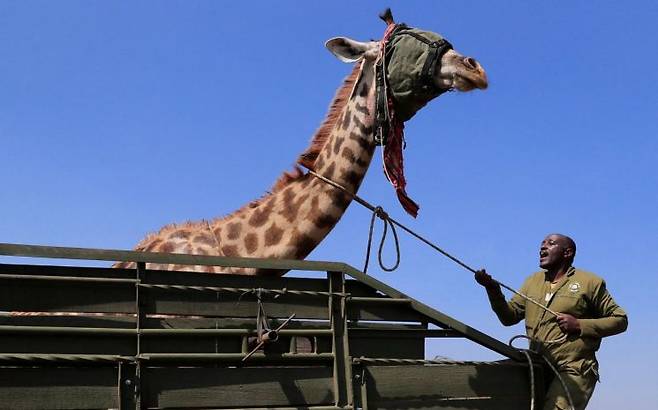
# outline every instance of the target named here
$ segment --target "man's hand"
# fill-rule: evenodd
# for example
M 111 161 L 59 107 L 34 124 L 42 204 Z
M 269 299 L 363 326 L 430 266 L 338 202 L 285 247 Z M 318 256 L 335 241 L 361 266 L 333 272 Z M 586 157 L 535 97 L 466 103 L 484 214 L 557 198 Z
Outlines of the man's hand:
M 477 283 L 478 283 L 482 286 L 488 289 L 494 288 L 497 284 L 497 282 L 490 276 L 492 275 L 487 274 L 485 269 L 480 269 L 482 270 L 478 270 L 475 274 L 474 277 Z
M 562 331 L 568 334 L 581 334 L 581 328 L 578 319 L 571 315 L 563 313 L 559 313 L 557 317 L 558 325 Z

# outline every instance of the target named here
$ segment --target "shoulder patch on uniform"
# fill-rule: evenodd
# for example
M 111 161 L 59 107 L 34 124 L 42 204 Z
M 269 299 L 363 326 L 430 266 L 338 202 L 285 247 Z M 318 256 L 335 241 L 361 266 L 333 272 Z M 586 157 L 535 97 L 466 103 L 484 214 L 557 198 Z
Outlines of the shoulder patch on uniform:
M 569 291 L 573 293 L 579 292 L 579 291 L 581 288 L 581 286 L 579 282 L 574 282 L 569 285 Z

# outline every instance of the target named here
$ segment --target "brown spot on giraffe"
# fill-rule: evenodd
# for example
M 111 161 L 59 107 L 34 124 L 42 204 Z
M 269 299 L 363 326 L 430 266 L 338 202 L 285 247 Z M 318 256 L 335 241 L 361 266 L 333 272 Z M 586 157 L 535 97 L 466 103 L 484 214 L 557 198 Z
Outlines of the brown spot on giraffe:
M 341 155 L 341 157 L 347 160 L 352 163 L 356 162 L 356 158 L 354 152 L 351 148 L 347 147 L 345 147 L 342 152 Z
M 357 126 L 360 132 L 364 135 L 370 135 L 372 132 L 372 126 L 367 126 L 356 116 L 354 116 L 353 120 Z
M 332 226 L 337 222 L 337 218 L 332 215 L 325 212 L 321 211 L 319 204 L 320 200 L 318 196 L 315 196 L 311 201 L 311 208 L 308 214 L 307 219 L 311 220 L 317 228 L 323 230 Z
M 345 139 L 346 138 L 340 137 L 336 137 L 333 147 L 333 153 L 337 155 L 340 151 L 340 149 Z
M 366 81 L 365 82 L 363 78 L 359 81 L 359 85 L 360 87 L 358 93 L 359 96 L 363 98 L 368 97 L 369 87 Z
M 354 192 L 356 189 L 359 185 L 361 181 L 361 177 L 360 174 L 352 170 L 348 169 L 348 170 L 344 171 L 342 175 L 342 179 L 353 188 Z
M 275 201 L 271 198 L 268 200 L 258 208 L 254 210 L 252 215 L 249 220 L 249 225 L 253 227 L 260 227 L 264 225 L 268 221 L 274 205 Z
M 167 253 L 172 253 L 174 250 L 174 246 L 172 243 L 168 242 L 163 242 L 159 247 L 158 252 Z
M 372 149 L 373 144 L 369 142 L 369 140 L 363 137 L 356 133 L 352 132 L 349 137 L 351 139 L 357 142 L 362 150 L 368 150 Z
M 265 232 L 265 238 L 264 243 L 266 247 L 277 245 L 281 241 L 284 231 L 280 228 L 275 225 L 277 224 L 272 224 L 272 226 L 268 228 Z
M 239 255 L 237 246 L 233 245 L 225 245 L 221 247 L 222 254 L 227 257 L 237 256 Z
M 366 105 L 362 105 L 358 103 L 355 104 L 355 109 L 359 112 L 367 116 L 370 115 L 370 112 L 367 106 Z
M 191 232 L 186 230 L 178 229 L 177 229 L 169 235 L 169 239 L 189 239 L 191 236 Z
M 242 229 L 242 223 L 240 222 L 232 222 L 234 223 L 229 223 L 227 226 L 227 238 L 230 240 L 234 240 L 238 238 Z
M 209 234 L 201 233 L 194 237 L 193 242 L 197 244 L 201 244 L 213 247 L 217 246 L 217 242 L 215 238 L 214 238 Z
M 295 253 L 295 258 L 300 259 L 304 258 L 314 249 L 318 242 L 306 234 L 295 232 L 289 241 L 289 245 L 296 248 Z
M 256 250 L 258 247 L 258 238 L 255 233 L 250 233 L 245 236 L 244 240 L 245 248 L 249 254 L 253 254 Z
M 334 175 L 335 168 L 336 166 L 335 162 L 332 162 L 322 173 L 322 174 L 325 178 L 332 179 L 333 179 Z
M 345 209 L 350 202 L 350 197 L 341 190 L 335 188 L 329 194 L 333 204 L 339 209 Z
M 352 116 L 349 112 L 350 111 L 346 111 L 343 116 L 343 120 L 342 127 L 345 131 L 346 130 L 349 128 L 350 124 L 350 120 Z
M 293 222 L 297 216 L 299 209 L 303 203 L 307 200 L 309 195 L 305 193 L 295 200 L 292 192 L 288 196 L 284 196 L 284 206 L 280 214 L 285 217 L 288 222 Z

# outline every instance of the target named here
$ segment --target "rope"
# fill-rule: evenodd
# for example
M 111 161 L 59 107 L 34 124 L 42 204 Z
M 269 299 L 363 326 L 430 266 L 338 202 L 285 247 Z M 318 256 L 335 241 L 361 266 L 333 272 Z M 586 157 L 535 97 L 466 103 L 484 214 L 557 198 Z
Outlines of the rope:
M 472 365 L 476 366 L 485 365 L 498 365 L 501 363 L 495 362 L 469 361 L 460 361 L 445 359 L 436 359 L 432 360 L 418 359 L 408 359 L 386 358 L 379 358 L 359 357 L 357 358 L 353 358 L 353 363 L 358 364 L 369 364 L 392 365 L 416 365 L 421 364 L 426 365 Z
M 243 295 L 250 293 L 255 293 L 257 289 L 251 288 L 213 287 L 215 286 L 193 286 L 179 285 L 157 284 L 148 284 L 140 283 L 139 286 L 145 288 L 150 288 L 166 290 L 202 291 L 219 292 L 223 292 Z M 318 291 L 298 290 L 289 289 L 285 288 L 281 289 L 268 289 L 260 288 L 261 294 L 273 294 L 279 296 L 289 294 L 301 296 L 325 296 L 327 297 L 333 295 L 343 297 L 348 295 L 344 293 Z
M 386 214 L 381 207 L 374 206 L 354 193 L 348 190 L 341 185 L 319 174 L 312 170 L 307 168 L 309 173 L 326 183 L 342 191 L 352 197 L 356 202 L 375 213 L 380 212 L 387 217 L 385 221 L 392 226 L 398 227 L 443 255 L 472 273 L 477 273 L 477 270 L 468 265 L 459 259 L 436 245 L 427 239 L 418 234 Z M 495 283 L 519 296 L 525 300 L 536 305 L 540 308 L 556 317 L 558 316 L 558 313 L 545 306 L 524 294 L 517 291 L 511 287 L 497 280 L 492 279 Z M 399 259 L 398 262 L 393 269 L 397 268 L 399 264 Z M 381 212 L 376 210 L 381 208 Z M 366 268 L 368 261 L 366 258 Z M 372 230 L 372 222 L 371 224 L 371 232 Z
M 557 369 L 546 356 L 536 351 L 528 349 L 522 349 L 516 348 L 526 356 L 530 370 L 531 396 L 531 401 L 530 410 L 534 410 L 535 382 L 533 365 L 530 352 L 534 353 L 542 357 L 542 358 L 553 372 L 558 379 L 567 397 L 571 409 L 575 410 L 572 398 L 568 388 L 564 380 Z M 566 334 L 561 337 L 553 340 L 543 341 L 524 335 L 517 335 L 511 338 L 507 345 L 514 348 L 513 342 L 518 339 L 526 339 L 532 342 L 540 343 L 544 345 L 549 345 L 563 342 L 567 338 Z
M 401 257 L 399 245 L 399 241 L 395 227 L 390 221 L 388 214 L 384 211 L 382 207 L 377 206 L 373 211 L 370 223 L 366 255 L 363 271 L 364 275 L 367 272 L 371 250 L 375 218 L 377 217 L 381 219 L 383 223 L 383 231 L 378 250 L 378 259 L 379 265 L 384 271 L 389 272 L 396 270 L 399 266 Z M 396 252 L 396 263 L 390 268 L 385 266 L 382 257 L 383 249 L 389 225 L 393 234 Z

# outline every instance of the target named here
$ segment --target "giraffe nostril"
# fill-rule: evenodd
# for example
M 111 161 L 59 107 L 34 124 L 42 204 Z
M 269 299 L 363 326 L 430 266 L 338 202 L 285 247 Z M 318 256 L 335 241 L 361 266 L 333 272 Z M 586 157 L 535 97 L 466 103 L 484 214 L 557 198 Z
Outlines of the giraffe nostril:
M 477 62 L 474 58 L 470 57 L 466 57 L 463 61 L 467 68 L 474 69 L 475 69 L 478 67 L 478 63 Z

